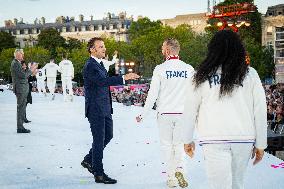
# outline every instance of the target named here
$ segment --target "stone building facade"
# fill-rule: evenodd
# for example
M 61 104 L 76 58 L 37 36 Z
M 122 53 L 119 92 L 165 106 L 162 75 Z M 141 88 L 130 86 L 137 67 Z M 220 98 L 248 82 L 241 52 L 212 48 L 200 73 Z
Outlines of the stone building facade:
M 4 31 L 10 33 L 16 37 L 16 42 L 21 48 L 27 46 L 34 46 L 37 42 L 37 38 L 41 31 L 47 28 L 53 28 L 60 32 L 61 36 L 65 38 L 74 38 L 79 40 L 83 42 L 86 42 L 93 37 L 98 37 L 102 36 L 109 37 L 113 37 L 117 41 L 128 41 L 128 29 L 130 25 L 133 20 L 132 18 L 127 18 L 125 11 L 117 16 L 113 14 L 108 13 L 106 17 L 101 20 L 93 20 L 93 17 L 91 15 L 91 20 L 85 21 L 83 15 L 79 15 L 79 21 L 75 21 L 74 17 L 65 17 L 61 16 L 56 19 L 56 22 L 52 23 L 45 23 L 45 18 L 42 17 L 39 21 L 37 18 L 33 24 L 25 24 L 21 19 L 20 23 L 16 18 L 13 22 L 11 20 L 5 21 L 5 27 L 0 27 L 0 31 Z
M 168 19 L 161 19 L 161 21 L 163 24 L 164 25 L 170 26 L 174 28 L 180 25 L 185 24 L 190 25 L 194 32 L 195 31 L 197 33 L 201 33 L 205 32 L 205 28 L 207 25 L 207 23 L 208 17 L 206 17 L 206 13 L 200 13 L 198 14 L 194 14 L 178 15 L 174 18 Z
M 266 14 L 262 18 L 262 45 L 265 46 L 269 46 L 273 48 L 274 49 L 275 67 L 275 78 L 277 83 L 284 83 L 284 4 L 280 4 L 282 5 L 278 5 L 270 7 L 269 7 Z

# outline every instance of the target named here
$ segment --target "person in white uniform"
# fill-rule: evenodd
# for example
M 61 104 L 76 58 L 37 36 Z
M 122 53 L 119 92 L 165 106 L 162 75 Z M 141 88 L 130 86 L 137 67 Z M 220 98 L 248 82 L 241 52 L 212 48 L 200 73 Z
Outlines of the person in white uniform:
M 118 52 L 116 51 L 115 50 L 113 57 L 111 61 L 108 60 L 108 57 L 105 58 L 107 59 L 102 59 L 104 66 L 108 73 L 109 70 L 109 67 L 114 64 L 117 63 L 118 63 L 118 59 L 117 56 Z
M 168 39 L 164 41 L 162 48 L 162 52 L 166 59 L 164 63 L 156 66 L 154 70 L 150 87 L 146 101 L 141 115 L 137 116 L 136 119 L 139 122 L 146 117 L 151 110 L 156 102 L 157 117 L 159 132 L 160 142 L 163 154 L 164 154 L 168 178 L 167 183 L 168 187 L 175 187 L 179 185 L 183 188 L 189 186 L 184 175 L 183 165 L 184 155 L 182 135 L 182 115 L 184 111 L 184 106 L 185 96 L 184 94 L 186 81 L 190 78 L 194 71 L 193 67 L 180 60 L 178 55 L 180 50 L 180 46 L 178 41 L 174 39 Z
M 198 140 L 203 149 L 205 164 L 209 184 L 211 189 L 244 189 L 244 175 L 250 158 L 255 158 L 253 164 L 255 164 L 262 160 L 264 154 L 264 150 L 267 146 L 267 113 L 265 93 L 260 79 L 257 73 L 245 60 L 245 50 L 238 34 L 228 30 L 224 30 L 216 33 L 208 45 L 208 53 L 206 58 L 198 67 L 192 79 L 188 82 L 187 87 L 184 118 L 184 140 L 185 144 L 184 148 L 186 152 L 192 154 L 194 150 L 193 139 L 194 128 L 196 127 L 198 135 Z
M 52 99 L 53 101 L 55 97 L 54 92 L 55 92 L 56 80 L 57 72 L 61 70 L 60 69 L 58 65 L 54 63 L 54 60 L 52 59 L 51 58 L 50 63 L 48 63 L 41 69 L 46 71 L 47 82 L 47 86 L 49 90 L 49 91 L 52 95 Z
M 63 59 L 59 64 L 59 66 L 61 74 L 62 87 L 64 99 L 64 101 L 67 101 L 67 95 L 66 91 L 68 88 L 68 96 L 70 96 L 70 100 L 73 101 L 73 91 L 72 80 L 74 77 L 74 67 L 71 61 L 66 59 Z
M 46 94 L 45 81 L 46 77 L 45 70 L 41 69 L 40 65 L 37 67 L 39 67 L 38 71 L 36 75 L 37 83 L 36 81 L 37 85 L 37 88 L 39 93 L 43 92 L 46 97 Z

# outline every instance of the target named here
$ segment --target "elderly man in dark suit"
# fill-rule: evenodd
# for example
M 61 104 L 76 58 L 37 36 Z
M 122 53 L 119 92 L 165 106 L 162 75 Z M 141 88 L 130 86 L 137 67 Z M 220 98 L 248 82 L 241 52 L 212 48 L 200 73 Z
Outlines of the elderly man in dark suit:
M 117 76 L 109 77 L 105 68 L 102 60 L 105 56 L 106 49 L 103 40 L 100 38 L 92 38 L 88 43 L 88 50 L 90 54 L 90 57 L 87 61 L 84 67 L 83 74 L 84 78 L 85 98 L 85 114 L 89 121 L 92 134 L 93 138 L 93 142 L 92 147 L 89 152 L 85 157 L 81 164 L 81 165 L 89 170 L 93 174 L 95 178 L 95 182 L 99 183 L 110 184 L 114 184 L 118 181 L 107 176 L 104 171 L 103 166 L 103 150 L 113 137 L 112 105 L 111 100 L 109 87 L 117 85 L 123 85 L 125 80 L 136 79 L 140 77 L 137 74 L 131 73 L 124 76 Z
M 13 84 L 13 92 L 15 93 L 17 100 L 17 133 L 30 133 L 30 130 L 24 128 L 23 124 L 26 112 L 26 106 L 27 98 L 29 90 L 28 77 L 31 75 L 36 73 L 36 65 L 33 66 L 29 69 L 23 69 L 21 63 L 24 59 L 24 53 L 22 49 L 16 49 L 14 53 L 14 58 L 11 64 L 11 68 L 10 68 Z

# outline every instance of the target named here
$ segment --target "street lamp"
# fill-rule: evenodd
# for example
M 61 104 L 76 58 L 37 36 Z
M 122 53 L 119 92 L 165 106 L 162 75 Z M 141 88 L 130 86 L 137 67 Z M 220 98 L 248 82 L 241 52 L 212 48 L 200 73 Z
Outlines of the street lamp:
M 134 66 L 136 64 L 134 62 L 130 62 L 130 66 Z

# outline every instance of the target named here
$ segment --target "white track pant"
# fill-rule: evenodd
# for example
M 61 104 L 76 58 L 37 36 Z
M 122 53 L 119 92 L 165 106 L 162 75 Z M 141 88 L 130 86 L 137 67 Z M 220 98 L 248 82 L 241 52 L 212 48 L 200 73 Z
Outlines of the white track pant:
M 203 148 L 205 163 L 206 170 L 208 178 L 208 182 L 212 189 L 244 189 L 244 175 L 250 158 L 252 154 L 253 144 L 239 143 L 233 144 L 207 144 L 203 145 Z
M 45 82 L 43 79 L 37 79 L 37 86 L 38 92 L 44 91 L 42 92 L 46 93 Z
M 56 77 L 47 77 L 47 86 L 49 90 L 49 92 L 53 95 L 55 91 L 56 79 Z
M 176 171 L 183 171 L 182 166 L 183 168 L 184 151 L 182 137 L 182 123 L 183 123 L 181 115 L 160 115 L 159 113 L 158 118 L 158 122 L 160 141 L 162 153 L 167 167 L 167 171 L 168 177 L 173 178 Z
M 66 89 L 68 89 L 69 93 L 69 95 L 73 96 L 73 91 L 72 82 L 72 78 L 70 77 L 63 77 L 62 79 L 61 77 L 62 83 L 62 87 L 64 99 L 66 99 L 67 95 L 66 93 Z

